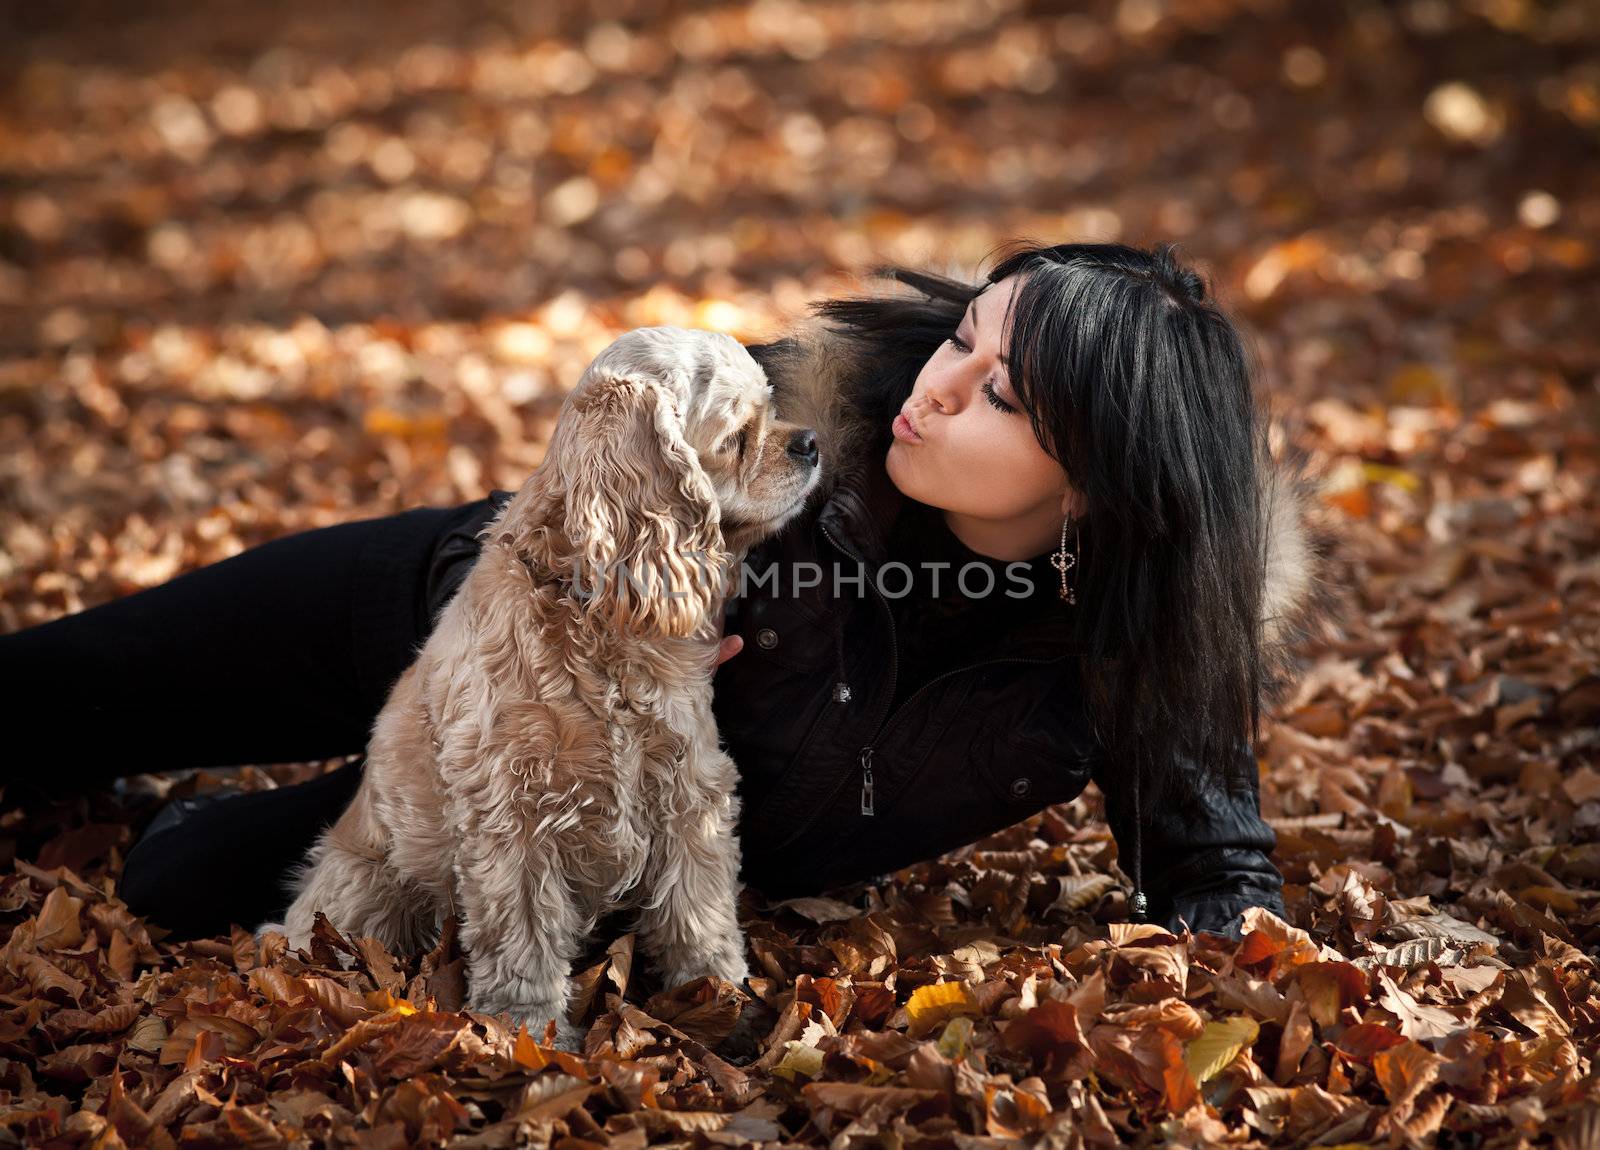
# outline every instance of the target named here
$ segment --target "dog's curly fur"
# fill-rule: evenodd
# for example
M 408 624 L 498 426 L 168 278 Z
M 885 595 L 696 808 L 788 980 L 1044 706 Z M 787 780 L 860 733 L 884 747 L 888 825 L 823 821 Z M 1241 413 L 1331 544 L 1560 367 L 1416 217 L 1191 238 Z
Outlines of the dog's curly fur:
M 565 1018 L 570 965 L 602 913 L 635 907 L 642 946 L 669 987 L 706 973 L 740 983 L 749 975 L 735 909 L 740 859 L 735 765 L 721 748 L 711 706 L 711 675 L 727 581 L 750 547 L 798 513 L 821 475 L 813 431 L 777 418 L 763 370 L 733 338 L 709 332 L 660 326 L 626 332 L 596 358 L 564 405 L 544 461 L 483 533 L 483 552 L 374 722 L 362 784 L 343 816 L 321 836 L 292 880 L 297 893 L 283 924 L 262 924 L 303 946 L 320 909 L 334 925 L 408 952 L 430 944 L 446 914 L 457 913 L 468 958 L 468 1001 L 481 1012 L 507 1012 L 539 1031 L 554 1018 L 558 1044 L 576 1051 L 581 1037 Z

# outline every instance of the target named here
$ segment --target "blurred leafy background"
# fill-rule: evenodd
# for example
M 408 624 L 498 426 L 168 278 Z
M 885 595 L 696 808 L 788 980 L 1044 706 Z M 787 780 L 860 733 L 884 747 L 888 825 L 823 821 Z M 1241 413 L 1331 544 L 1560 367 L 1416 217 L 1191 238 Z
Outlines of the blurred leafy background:
M 516 486 L 536 462 L 555 407 L 591 355 L 622 328 L 664 321 L 720 328 L 747 340 L 774 335 L 805 306 L 885 258 L 975 274 L 993 245 L 1016 234 L 1056 241 L 1178 239 L 1257 334 L 1268 384 L 1295 410 L 1325 399 L 1334 450 L 1381 464 L 1389 402 L 1471 412 L 1500 399 L 1591 401 L 1600 70 L 1592 4 L 1138 0 L 1083 5 L 968 1 L 812 4 L 280 3 L 62 2 L 8 8 L 0 50 L 0 627 L 13 628 L 141 587 L 279 532 Z

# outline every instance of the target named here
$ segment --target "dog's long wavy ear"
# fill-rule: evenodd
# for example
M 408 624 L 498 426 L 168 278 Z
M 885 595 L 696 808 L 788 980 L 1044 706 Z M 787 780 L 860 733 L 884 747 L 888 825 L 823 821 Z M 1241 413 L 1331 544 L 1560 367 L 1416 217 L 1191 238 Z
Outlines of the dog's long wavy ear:
M 687 636 L 715 621 L 710 618 L 725 563 L 715 490 L 683 435 L 683 418 L 674 384 L 635 374 L 602 374 L 575 393 L 557 428 L 565 434 L 561 462 L 566 499 L 564 530 L 581 560 L 574 583 L 592 622 L 651 636 Z

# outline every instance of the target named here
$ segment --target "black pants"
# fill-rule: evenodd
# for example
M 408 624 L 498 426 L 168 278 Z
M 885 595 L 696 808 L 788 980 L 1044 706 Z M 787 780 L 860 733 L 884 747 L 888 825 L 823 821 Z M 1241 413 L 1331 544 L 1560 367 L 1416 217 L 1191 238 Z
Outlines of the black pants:
M 7 713 L 0 776 L 9 797 L 30 791 L 71 793 L 129 774 L 194 767 L 307 761 L 359 754 L 396 678 L 412 663 L 440 610 L 477 556 L 476 532 L 512 494 L 497 490 L 490 497 L 455 507 L 428 507 L 286 535 L 157 586 L 0 638 L 0 705 Z M 359 783 L 361 759 L 309 783 L 231 797 L 206 805 L 140 842 L 127 858 L 120 892 L 134 910 L 188 938 L 277 917 L 287 903 L 282 876 L 344 807 Z

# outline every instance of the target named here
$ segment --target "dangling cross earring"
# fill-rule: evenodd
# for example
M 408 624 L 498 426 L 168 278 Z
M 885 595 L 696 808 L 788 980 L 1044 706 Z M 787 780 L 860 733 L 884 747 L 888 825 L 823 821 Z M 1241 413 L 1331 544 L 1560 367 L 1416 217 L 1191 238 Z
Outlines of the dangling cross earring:
M 1070 516 L 1063 519 L 1060 548 L 1051 555 L 1050 565 L 1061 573 L 1061 585 L 1058 592 L 1060 598 L 1070 605 L 1076 605 L 1075 590 L 1068 585 L 1067 572 L 1076 566 L 1078 547 L 1080 540 L 1076 531 L 1073 552 L 1068 554 L 1066 544 L 1067 529 L 1070 524 L 1075 525 L 1076 521 Z

